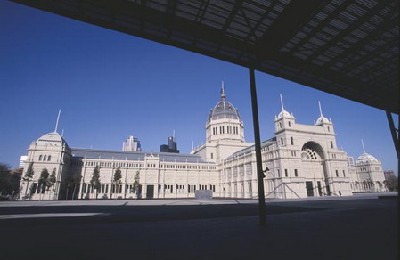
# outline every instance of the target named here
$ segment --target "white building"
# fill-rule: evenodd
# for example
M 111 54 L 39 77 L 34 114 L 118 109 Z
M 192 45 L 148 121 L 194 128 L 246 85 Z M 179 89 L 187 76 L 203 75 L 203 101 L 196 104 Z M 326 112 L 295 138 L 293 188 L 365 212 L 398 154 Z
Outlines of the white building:
M 24 155 L 20 156 L 20 159 L 19 168 L 24 168 L 25 166 L 26 160 L 27 162 L 28 157 L 27 155 Z
M 125 151 L 141 151 L 141 146 L 140 142 L 137 138 L 133 136 L 129 136 L 123 143 L 122 150 Z
M 386 183 L 384 174 L 381 163 L 379 160 L 364 151 L 364 153 L 357 158 L 355 165 L 350 168 L 353 174 L 351 174 L 352 180 L 352 190 L 355 192 L 379 192 L 388 191 L 388 190 L 385 184 Z
M 243 122 L 237 109 L 227 99 L 223 85 L 219 100 L 214 108 L 210 110 L 205 128 L 206 140 L 204 144 L 193 150 L 191 154 L 183 154 L 166 152 L 150 153 L 139 151 L 132 151 L 135 138 L 130 136 L 123 146 L 123 151 L 110 151 L 70 148 L 62 137 L 55 131 L 41 137 L 29 146 L 28 155 L 24 169 L 23 176 L 31 169 L 35 172 L 31 178 L 25 177 L 21 182 L 21 198 L 42 199 L 69 199 L 122 198 L 127 199 L 139 197 L 146 198 L 194 198 L 196 190 L 211 190 L 214 197 L 239 198 L 257 198 L 258 194 L 256 162 L 254 144 L 245 143 Z M 298 124 L 294 116 L 284 109 L 282 104 L 281 110 L 274 122 L 275 130 L 274 136 L 261 144 L 263 168 L 266 176 L 264 179 L 265 197 L 271 199 L 288 198 L 292 199 L 316 196 L 349 196 L 354 192 L 377 191 L 385 191 L 383 170 L 380 161 L 365 153 L 358 158 L 353 166 L 346 153 L 337 148 L 333 122 L 322 115 L 322 109 L 320 116 L 313 125 Z M 97 190 L 92 176 L 98 171 L 99 175 L 99 183 Z M 44 179 L 43 168 L 50 174 L 51 178 Z

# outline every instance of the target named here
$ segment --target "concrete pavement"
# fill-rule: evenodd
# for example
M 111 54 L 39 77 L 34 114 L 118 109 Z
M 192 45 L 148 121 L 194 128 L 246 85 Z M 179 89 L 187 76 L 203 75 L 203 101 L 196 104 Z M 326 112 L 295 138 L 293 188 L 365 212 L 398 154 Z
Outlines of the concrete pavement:
M 378 199 L 377 194 L 359 196 L 301 200 L 267 201 L 267 227 L 262 228 L 258 224 L 257 202 L 253 200 L 215 200 L 207 201 L 185 200 L 120 201 L 35 201 L 1 202 L 0 208 L 0 254 L 3 259 L 128 259 L 397 259 L 398 227 L 397 199 Z

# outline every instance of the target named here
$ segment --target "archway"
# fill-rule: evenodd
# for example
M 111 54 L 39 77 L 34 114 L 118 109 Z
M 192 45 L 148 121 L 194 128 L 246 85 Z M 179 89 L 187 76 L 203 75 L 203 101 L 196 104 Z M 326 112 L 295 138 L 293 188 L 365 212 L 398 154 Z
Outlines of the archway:
M 321 145 L 313 141 L 309 141 L 302 146 L 301 152 L 302 166 L 306 182 L 307 196 L 315 196 L 316 193 L 320 196 L 326 195 L 330 195 L 331 193 L 328 176 L 325 163 L 325 158 L 323 149 Z

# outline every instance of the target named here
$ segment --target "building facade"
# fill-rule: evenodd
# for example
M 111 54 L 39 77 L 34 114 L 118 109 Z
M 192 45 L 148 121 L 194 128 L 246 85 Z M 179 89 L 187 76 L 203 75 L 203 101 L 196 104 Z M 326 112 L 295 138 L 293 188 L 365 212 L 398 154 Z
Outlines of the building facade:
M 132 199 L 194 198 L 197 190 L 212 190 L 213 197 L 230 198 L 258 198 L 256 158 L 254 144 L 245 142 L 243 122 L 238 111 L 227 99 L 223 85 L 219 100 L 214 108 L 210 110 L 205 127 L 206 138 L 205 143 L 195 149 L 189 154 L 181 154 L 174 152 L 147 153 L 133 148 L 134 139 L 129 137 L 123 146 L 123 151 L 110 151 L 70 148 L 66 142 L 56 131 L 42 136 L 29 146 L 21 184 L 21 199 Z M 322 109 L 314 125 L 298 124 L 293 114 L 285 110 L 282 103 L 281 111 L 274 119 L 275 131 L 273 137 L 263 142 L 261 146 L 264 174 L 265 198 L 270 199 L 292 199 L 325 196 L 348 196 L 355 192 L 386 191 L 382 166 L 379 160 L 364 152 L 355 162 L 345 152 L 337 147 L 334 127 L 331 120 L 323 116 Z M 50 173 L 47 177 L 43 172 L 45 168 Z M 30 178 L 28 172 L 35 172 Z

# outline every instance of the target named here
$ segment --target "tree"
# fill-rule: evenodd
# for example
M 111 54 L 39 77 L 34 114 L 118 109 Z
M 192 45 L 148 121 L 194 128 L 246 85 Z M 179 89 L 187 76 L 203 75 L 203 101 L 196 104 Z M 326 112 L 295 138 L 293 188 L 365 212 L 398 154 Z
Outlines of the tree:
M 27 197 L 27 194 L 30 181 L 33 179 L 34 173 L 33 166 L 33 162 L 31 162 L 31 164 L 30 162 L 27 170 L 24 176 L 23 178 L 22 176 L 23 181 L 27 181 L 26 191 L 25 192 L 25 197 Z M 31 188 L 31 191 L 29 195 L 30 198 L 32 191 L 32 189 Z
M 20 183 L 23 170 L 23 168 L 16 168 L 11 171 L 11 178 L 10 182 L 11 188 L 11 193 L 12 199 L 16 198 L 19 196 L 20 188 Z
M 11 172 L 10 168 L 6 165 L 4 164 L 0 164 L 0 195 L 3 195 L 10 194 L 11 186 Z
M 398 177 L 396 175 L 392 174 L 387 177 L 387 178 L 388 179 L 384 181 L 384 182 L 388 190 L 392 192 L 394 191 L 398 191 Z
M 133 186 L 133 193 L 134 191 L 138 199 L 142 198 L 141 197 L 140 181 L 140 177 L 139 172 L 138 170 L 135 175 L 135 180 Z
M 94 169 L 93 173 L 92 178 L 90 181 L 90 183 L 92 186 L 96 191 L 96 200 L 98 196 L 98 190 L 99 190 L 101 186 L 100 175 L 100 167 L 98 166 L 97 165 Z
M 51 174 L 48 178 L 46 184 L 47 187 L 47 191 L 50 191 L 50 190 L 54 185 L 56 182 L 56 168 L 53 168 L 53 170 Z M 49 193 L 49 200 L 50 198 L 50 192 Z M 53 191 L 54 193 L 54 188 Z
M 49 174 L 48 170 L 45 168 L 43 168 L 41 172 L 41 174 L 38 180 L 38 189 L 40 193 L 44 193 L 47 185 Z
M 119 193 L 119 189 L 118 188 L 120 187 L 118 187 L 121 182 L 121 180 L 120 180 L 122 177 L 120 168 L 118 167 L 115 171 L 112 182 L 113 182 L 114 187 L 114 191 L 115 193 Z

